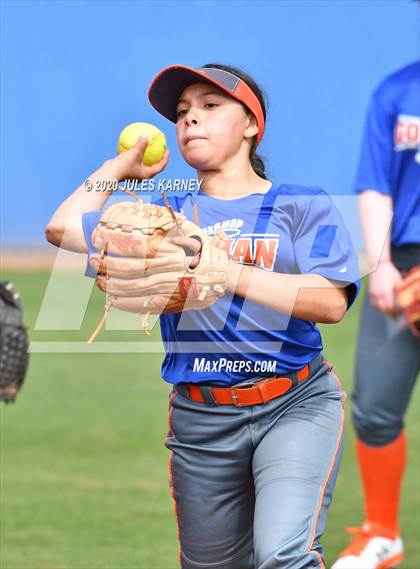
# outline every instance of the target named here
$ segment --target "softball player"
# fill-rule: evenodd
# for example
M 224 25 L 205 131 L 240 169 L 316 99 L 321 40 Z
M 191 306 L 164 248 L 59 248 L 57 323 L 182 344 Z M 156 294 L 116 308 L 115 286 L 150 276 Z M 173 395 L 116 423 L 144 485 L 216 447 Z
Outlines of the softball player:
M 385 79 L 373 94 L 368 112 L 355 190 L 360 193 L 361 218 L 370 266 L 369 290 L 364 299 L 356 358 L 356 382 L 352 400 L 352 416 L 357 435 L 357 453 L 363 485 L 365 502 L 365 520 L 360 528 L 349 528 L 355 538 L 334 565 L 334 569 L 384 569 L 392 567 L 403 559 L 403 550 L 398 521 L 400 490 L 406 463 L 406 440 L 403 428 L 403 419 L 420 366 L 420 353 L 418 341 L 398 314 L 394 292 L 395 286 L 401 279 L 401 273 L 420 263 L 420 61 L 402 69 Z M 391 234 L 384 243 L 380 236 L 386 235 L 393 216 Z
M 162 378 L 173 386 L 169 395 L 169 429 L 165 443 L 170 452 L 169 479 L 179 531 L 179 564 L 185 569 L 295 569 L 324 567 L 321 539 L 338 469 L 342 448 L 344 395 L 330 364 L 322 355 L 322 342 L 316 322 L 337 323 L 354 300 L 359 288 L 356 256 L 343 222 L 327 194 L 319 188 L 286 184 L 275 187 L 264 175 L 264 164 L 254 151 L 263 136 L 266 116 L 264 101 L 259 87 L 248 75 L 236 68 L 213 64 L 197 69 L 179 65 L 166 68 L 153 79 L 149 92 L 150 103 L 175 125 L 181 155 L 203 181 L 200 193 L 170 198 L 172 207 L 192 219 L 196 205 L 200 224 L 210 236 L 221 227 L 229 237 L 230 254 L 227 293 L 208 309 L 160 315 L 161 332 L 166 352 L 162 367 Z M 51 241 L 94 253 L 91 236 L 106 197 L 98 196 L 94 208 L 80 187 L 75 193 L 81 200 L 77 220 L 64 231 L 59 212 L 48 228 Z M 146 142 L 140 138 L 136 147 L 107 162 L 90 179 L 105 178 L 148 178 L 164 168 L 169 156 L 153 167 L 146 168 L 141 161 Z M 181 245 L 191 252 L 191 262 L 198 262 L 200 245 L 195 239 L 178 238 Z M 83 217 L 84 243 L 80 231 L 80 217 Z M 72 207 L 79 201 L 70 197 Z

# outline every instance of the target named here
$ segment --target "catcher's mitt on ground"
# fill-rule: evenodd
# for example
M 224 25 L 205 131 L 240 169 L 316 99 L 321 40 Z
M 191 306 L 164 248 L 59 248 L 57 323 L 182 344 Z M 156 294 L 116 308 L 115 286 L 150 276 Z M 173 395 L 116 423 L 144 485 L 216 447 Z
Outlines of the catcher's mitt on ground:
M 406 320 L 411 330 L 416 336 L 420 337 L 420 265 L 417 265 L 408 271 L 401 282 L 396 287 L 396 299 L 398 304 L 402 309 Z
M 4 281 L 0 283 L 0 401 L 9 402 L 13 402 L 24 381 L 29 361 L 27 330 L 23 323 L 23 310 L 19 295 L 14 289 L 12 283 Z
M 226 249 L 227 237 L 222 230 L 214 237 L 210 237 L 197 224 L 187 220 L 183 212 L 176 214 L 168 203 L 167 207 L 146 203 L 135 195 L 137 202 L 120 202 L 107 208 L 103 213 L 98 224 L 92 233 L 92 244 L 99 250 L 99 254 L 90 255 L 89 263 L 97 272 L 96 283 L 101 290 L 107 293 L 104 316 L 88 342 L 92 342 L 105 321 L 108 311 L 112 307 L 142 315 L 142 329 L 149 334 L 147 321 L 150 314 L 172 313 L 187 310 L 199 310 L 209 307 L 225 293 L 228 256 Z M 177 234 L 201 240 L 201 250 L 199 264 L 193 269 L 189 267 L 185 249 L 171 241 Z

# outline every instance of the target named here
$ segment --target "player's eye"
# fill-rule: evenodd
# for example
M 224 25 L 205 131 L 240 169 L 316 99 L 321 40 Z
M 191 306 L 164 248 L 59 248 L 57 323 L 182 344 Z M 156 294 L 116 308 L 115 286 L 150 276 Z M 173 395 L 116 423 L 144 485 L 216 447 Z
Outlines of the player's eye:
M 178 118 L 180 118 L 185 115 L 188 111 L 187 109 L 179 109 L 176 114 L 178 120 Z M 213 109 L 219 106 L 218 104 L 214 103 L 206 103 L 205 102 L 204 107 L 209 109 Z

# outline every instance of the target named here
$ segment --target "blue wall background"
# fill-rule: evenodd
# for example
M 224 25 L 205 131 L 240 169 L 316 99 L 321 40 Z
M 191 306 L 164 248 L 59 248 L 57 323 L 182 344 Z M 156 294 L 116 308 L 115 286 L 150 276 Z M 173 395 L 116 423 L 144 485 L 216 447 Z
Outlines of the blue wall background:
M 222 62 L 242 66 L 262 84 L 269 97 L 268 127 L 260 150 L 267 159 L 269 176 L 276 182 L 289 182 L 322 186 L 332 194 L 349 194 L 351 190 L 366 106 L 371 91 L 384 76 L 419 57 L 419 4 L 408 0 L 290 0 L 276 1 L 201 1 L 121 1 L 2 2 L 1 35 L 1 238 L 3 246 L 45 245 L 44 228 L 56 207 L 100 164 L 114 155 L 119 132 L 126 124 L 136 121 L 152 122 L 165 131 L 172 152 L 170 165 L 161 177 L 196 176 L 183 162 L 176 147 L 173 125 L 158 115 L 148 103 L 146 95 L 149 82 L 162 67 L 176 62 L 197 66 L 209 62 Z

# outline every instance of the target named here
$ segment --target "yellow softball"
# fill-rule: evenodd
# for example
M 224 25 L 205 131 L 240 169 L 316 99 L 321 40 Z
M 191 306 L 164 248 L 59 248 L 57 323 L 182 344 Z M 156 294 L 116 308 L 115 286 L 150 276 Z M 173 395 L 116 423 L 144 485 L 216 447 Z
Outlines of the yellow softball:
M 152 124 L 141 122 L 136 122 L 125 127 L 120 134 L 118 142 L 118 154 L 134 147 L 139 137 L 143 136 L 147 137 L 149 141 L 143 156 L 143 162 L 146 166 L 150 166 L 158 162 L 163 158 L 166 148 L 166 139 L 163 132 Z

